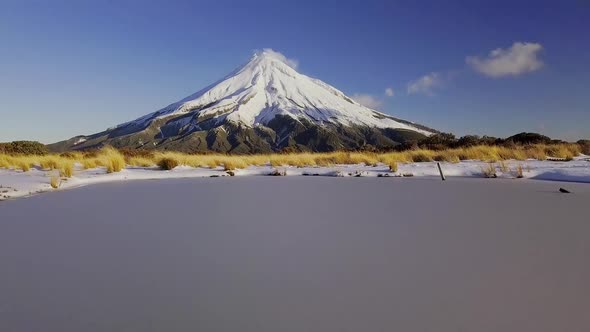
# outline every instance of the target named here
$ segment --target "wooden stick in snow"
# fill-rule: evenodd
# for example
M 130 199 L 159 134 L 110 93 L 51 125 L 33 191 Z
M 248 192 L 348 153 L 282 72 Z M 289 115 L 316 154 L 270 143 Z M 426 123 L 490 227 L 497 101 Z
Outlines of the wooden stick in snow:
M 438 169 L 442 180 L 444 181 L 446 180 L 440 165 L 441 164 L 437 162 Z

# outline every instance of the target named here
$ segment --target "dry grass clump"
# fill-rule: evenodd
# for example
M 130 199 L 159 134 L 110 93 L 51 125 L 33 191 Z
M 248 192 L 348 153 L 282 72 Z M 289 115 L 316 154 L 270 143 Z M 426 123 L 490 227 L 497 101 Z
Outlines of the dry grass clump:
M 509 159 L 518 160 L 526 160 L 527 158 L 526 152 L 522 150 L 518 149 L 513 149 L 502 147 L 498 147 L 498 149 L 496 149 L 496 153 L 498 158 L 498 160 L 511 160 Z
M 487 163 L 489 164 L 485 167 L 482 167 L 482 172 L 484 177 L 489 178 L 495 178 L 497 177 L 495 164 L 493 163 Z
M 510 170 L 507 164 L 502 160 L 499 163 L 499 167 L 502 172 L 504 173 L 508 173 Z
M 315 158 L 313 154 L 307 153 L 303 154 L 299 154 L 291 156 L 291 164 L 292 166 L 301 167 L 308 167 L 317 166 Z
M 31 165 L 30 161 L 26 160 L 20 160 L 22 161 L 18 161 L 15 166 L 16 166 L 16 168 L 20 169 L 24 172 L 28 172 L 30 170 L 31 166 Z
M 13 168 L 17 168 L 16 165 L 16 163 L 13 156 L 6 155 L 2 154 L 1 156 L 0 154 L 0 168 L 7 168 L 5 169 Z
M 177 160 L 172 158 L 162 158 L 158 163 L 158 165 L 161 169 L 166 170 L 171 170 L 178 166 L 179 166 L 179 164 Z
M 256 166 L 263 166 L 268 164 L 269 163 L 269 159 L 268 155 L 247 155 L 249 156 L 244 156 L 245 163 L 249 165 Z
M 214 169 L 220 166 L 220 162 L 218 160 L 214 159 L 208 158 L 205 164 L 205 166 L 210 167 L 208 168 Z
M 69 159 L 78 160 L 76 159 L 81 159 L 84 155 L 84 153 L 76 151 L 73 151 L 69 152 L 64 152 L 60 154 L 59 153 L 59 157 Z
M 313 166 L 317 166 L 316 154 L 310 153 L 295 153 L 291 154 L 282 154 L 270 155 L 257 161 L 262 164 L 266 163 L 265 158 L 271 166 L 277 167 L 287 165 L 299 167 Z M 324 160 L 325 163 L 333 163 L 332 158 L 328 158 L 331 160 Z
M 104 147 L 98 154 L 96 158 L 96 164 L 106 167 L 107 173 L 120 172 L 126 165 L 125 158 L 119 151 L 111 147 Z
M 129 149 L 120 149 L 119 152 L 124 156 L 126 164 L 131 166 L 148 167 L 154 166 L 159 162 L 156 160 L 156 156 L 154 152 L 149 150 L 141 150 Z
M 525 146 L 524 149 L 526 155 L 528 159 L 546 160 L 547 156 L 545 149 L 541 146 Z
M 57 189 L 61 184 L 61 179 L 57 176 L 52 176 L 50 179 L 50 184 L 52 188 Z
M 361 152 L 357 153 L 349 153 L 344 156 L 343 162 L 338 162 L 338 164 L 364 164 L 368 166 L 376 166 L 379 161 L 376 153 L 370 152 Z
M 398 168 L 398 162 L 396 156 L 397 155 L 390 154 L 386 154 L 388 155 L 383 155 L 379 157 L 379 162 L 380 162 L 388 166 L 391 172 L 397 172 Z
M 3 157 L 5 156 L 0 156 L 0 168 L 8 168 L 6 169 L 10 168 L 10 163 L 8 163 L 8 161 Z
M 69 178 L 73 175 L 74 165 L 74 160 L 72 156 L 61 156 L 64 154 L 57 156 L 48 155 L 50 156 L 40 156 L 36 163 L 41 169 L 48 170 L 59 170 L 60 176 Z
M 429 151 L 425 151 L 419 150 L 411 153 L 412 161 L 415 162 L 429 162 L 433 161 L 432 153 Z
M 224 171 L 230 171 L 241 168 L 246 168 L 248 165 L 243 160 L 230 158 L 229 157 L 223 160 Z
M 344 164 L 348 161 L 348 157 L 349 153 L 343 152 L 335 152 L 331 153 L 323 153 L 316 156 L 315 157 L 315 161 L 318 167 L 319 166 L 332 166 L 338 164 Z
M 455 149 L 460 160 L 479 160 L 491 162 L 506 160 L 522 160 L 531 159 L 544 160 L 549 156 L 554 156 L 560 158 L 566 158 L 569 156 L 574 156 L 579 154 L 579 147 L 573 144 L 567 144 L 547 145 L 539 144 L 537 145 L 529 145 L 509 147 L 499 146 L 477 146 L 459 149 Z
M 317 166 L 325 167 L 329 167 L 334 165 L 338 163 L 337 160 L 340 159 L 336 155 L 332 154 L 323 154 L 316 156 L 315 161 L 315 162 Z
M 446 162 L 457 163 L 461 161 L 456 150 L 454 148 L 453 150 L 441 151 L 437 153 L 433 156 L 433 161 Z
M 81 164 L 83 169 L 90 169 L 98 167 L 105 167 L 108 173 L 118 172 L 122 170 L 126 166 L 126 162 L 124 156 L 119 151 L 114 148 L 110 147 L 105 147 L 100 150 L 80 153 L 78 158 L 76 160 Z
M 517 167 L 516 172 L 516 177 L 518 178 L 522 178 L 524 177 L 523 173 L 523 169 L 522 165 L 519 164 Z
M 126 161 L 127 165 L 133 166 L 144 167 L 150 167 L 156 165 L 156 162 L 152 159 L 144 157 L 126 157 Z
M 371 152 L 330 152 L 326 153 L 295 153 L 270 155 L 267 157 L 271 166 L 277 167 L 282 166 L 295 166 L 299 167 L 314 166 L 332 166 L 338 164 L 364 164 L 370 166 L 376 166 L 382 160 L 381 155 Z
M 155 153 L 154 158 L 157 162 L 159 164 L 161 160 L 165 159 L 174 160 L 177 166 L 181 165 L 193 167 L 209 167 L 213 165 L 213 162 L 207 161 L 211 158 L 208 156 L 193 155 L 180 153 L 176 152 L 170 152 L 159 152 Z M 216 162 L 214 166 L 216 168 Z
M 99 163 L 97 159 L 96 158 L 92 158 L 90 159 L 83 159 L 81 162 L 82 167 L 85 169 L 90 169 L 95 168 L 99 166 Z
M 397 172 L 398 168 L 398 166 L 397 162 L 393 161 L 390 161 L 387 165 L 389 166 L 389 170 L 392 172 Z
M 69 178 L 73 176 L 74 165 L 73 162 L 71 162 L 63 161 L 60 166 L 59 168 L 59 172 L 60 176 Z
M 155 153 L 154 158 L 158 162 L 151 162 L 151 165 L 156 164 L 160 165 L 161 160 L 168 160 L 169 163 L 175 163 L 177 166 L 182 165 L 192 167 L 201 167 L 216 168 L 220 166 L 223 166 L 225 170 L 230 170 L 247 167 L 252 164 L 258 165 L 262 164 L 259 156 L 235 156 L 215 154 L 205 155 L 194 155 L 175 152 L 161 152 L 159 153 Z M 137 157 L 129 159 L 131 165 L 140 166 L 150 165 L 150 159 Z
M 478 160 L 492 162 L 499 160 L 501 157 L 496 146 L 474 146 L 463 149 L 464 151 L 460 154 L 461 160 Z
M 550 145 L 542 147 L 545 153 L 548 157 L 563 158 L 571 160 L 582 152 L 580 145 L 576 144 L 557 144 L 553 145 Z
M 58 169 L 61 162 L 62 157 L 61 159 L 59 156 L 47 156 L 43 158 L 42 158 L 39 163 L 40 167 L 43 169 L 51 170 Z
M 139 158 L 152 159 L 154 158 L 156 153 L 152 150 L 138 149 L 122 148 L 124 149 L 119 149 L 119 151 L 126 159 L 131 158 Z
M 232 171 L 239 167 L 237 167 L 235 162 L 230 160 L 225 160 L 223 164 L 225 172 L 226 171 Z
M 22 170 L 24 172 L 28 172 L 31 168 L 37 164 L 36 159 L 41 156 L 33 155 L 0 155 L 0 167 L 18 169 Z
M 527 159 L 526 153 L 522 150 L 512 150 L 512 158 L 504 158 L 507 159 L 513 159 L 521 161 L 523 161 Z
M 288 153 L 290 154 L 285 154 L 267 155 L 267 159 L 269 164 L 274 167 L 287 166 L 287 165 L 299 167 L 328 165 L 328 164 L 332 165 L 336 163 L 335 153 L 326 153 L 321 156 L 313 153 Z
M 382 154 L 378 155 L 379 161 L 380 161 L 385 164 L 386 164 L 391 161 L 401 162 L 406 163 L 412 162 L 412 151 L 405 151 L 403 152 L 394 152 Z
M 280 166 L 287 165 L 288 163 L 288 161 L 289 155 L 278 155 L 276 156 L 271 156 L 269 160 L 270 165 L 274 167 L 278 167 Z

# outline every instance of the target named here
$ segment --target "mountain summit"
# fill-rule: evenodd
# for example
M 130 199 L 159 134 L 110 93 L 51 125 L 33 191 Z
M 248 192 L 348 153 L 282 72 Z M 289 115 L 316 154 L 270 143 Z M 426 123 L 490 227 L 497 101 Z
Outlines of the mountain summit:
M 298 73 L 286 57 L 270 49 L 255 53 L 250 61 L 221 80 L 196 93 L 153 113 L 90 136 L 79 136 L 50 146 L 53 150 L 84 149 L 98 147 L 108 144 L 117 147 L 156 149 L 167 149 L 191 152 L 211 150 L 221 152 L 249 153 L 279 151 L 286 148 L 303 151 L 323 151 L 365 148 L 369 145 L 378 148 L 392 147 L 403 142 L 422 138 L 437 131 L 426 127 L 392 117 L 363 106 L 333 87 L 321 81 Z

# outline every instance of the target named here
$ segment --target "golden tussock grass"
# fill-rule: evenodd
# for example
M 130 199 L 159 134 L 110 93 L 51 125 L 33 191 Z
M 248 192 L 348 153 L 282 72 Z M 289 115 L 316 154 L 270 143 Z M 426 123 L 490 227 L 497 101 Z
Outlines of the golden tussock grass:
M 430 151 L 420 151 L 415 153 L 414 153 L 410 156 L 412 156 L 412 161 L 415 162 L 429 162 L 434 160 L 432 156 L 432 152 Z
M 27 160 L 21 160 L 17 162 L 15 166 L 16 166 L 16 168 L 20 169 L 24 172 L 28 172 L 30 170 L 31 166 L 31 162 Z
M 133 166 L 144 167 L 150 167 L 156 165 L 156 162 L 152 159 L 144 157 L 127 157 L 126 160 L 127 165 Z
M 127 166 L 151 167 L 159 165 L 163 159 L 173 160 L 176 165 L 213 168 L 222 167 L 226 170 L 232 170 L 255 166 L 269 165 L 273 167 L 293 166 L 298 167 L 332 166 L 342 164 L 363 164 L 373 166 L 381 164 L 389 166 L 392 170 L 397 168 L 398 163 L 442 161 L 455 163 L 464 160 L 476 160 L 488 162 L 500 162 L 507 160 L 520 160 L 533 159 L 544 160 L 548 157 L 564 158 L 570 160 L 579 155 L 582 151 L 580 144 L 563 144 L 549 145 L 530 145 L 510 147 L 498 146 L 478 146 L 434 151 L 423 149 L 381 153 L 369 152 L 337 152 L 315 153 L 310 152 L 275 154 L 242 155 L 210 154 L 201 155 L 164 151 L 120 151 L 111 147 L 106 147 L 100 150 L 89 152 L 71 152 L 41 156 L 31 155 L 12 155 L 0 154 L 0 168 L 9 168 L 27 171 L 33 166 L 45 170 L 59 170 L 63 177 L 73 176 L 74 163 L 79 163 L 84 170 L 104 166 L 109 173 L 120 171 Z M 500 169 L 504 172 L 507 167 L 501 162 Z
M 11 166 L 11 165 L 8 161 L 5 155 L 0 155 L 0 168 L 10 168 Z
M 254 155 L 225 155 L 221 154 L 193 155 L 174 152 L 165 152 L 155 153 L 155 159 L 165 157 L 177 160 L 179 165 L 215 168 L 220 166 L 227 170 L 242 168 L 252 165 L 254 166 L 269 165 L 273 167 L 293 166 L 298 167 L 328 166 L 352 164 L 363 164 L 371 166 L 375 166 L 379 164 L 389 165 L 393 162 L 398 163 L 421 162 L 439 161 L 456 163 L 462 160 L 479 160 L 489 162 L 495 162 L 505 160 L 521 160 L 532 159 L 545 160 L 549 152 L 560 158 L 577 155 L 576 151 L 580 150 L 579 146 L 574 144 L 562 144 L 547 146 L 543 145 L 523 146 L 512 148 L 497 146 L 475 146 L 466 148 L 450 149 L 438 151 L 421 149 L 397 152 L 378 153 L 370 152 L 337 152 L 315 153 L 309 152 L 278 154 Z M 131 165 L 136 164 L 140 166 L 138 162 L 129 161 Z
M 570 160 L 581 153 L 581 146 L 577 144 L 558 144 L 554 145 L 544 146 L 544 151 L 546 155 L 550 157 L 570 159 Z
M 104 167 L 105 165 L 107 173 L 120 172 L 126 165 L 125 159 L 122 153 L 115 149 L 111 147 L 104 147 L 100 152 L 97 158 Z
M 58 169 L 61 162 L 62 157 L 61 159 L 59 156 L 46 156 L 39 161 L 39 164 L 42 169 L 51 170 Z
M 499 163 L 499 167 L 502 172 L 504 173 L 508 173 L 510 170 L 507 164 L 502 160 Z
M 398 166 L 397 162 L 393 161 L 391 161 L 386 165 L 388 165 L 391 172 L 397 172 L 398 168 Z
M 73 162 L 63 161 L 60 166 L 59 168 L 59 172 L 60 176 L 69 178 L 73 176 L 74 168 L 74 164 Z
M 484 177 L 489 178 L 493 178 L 497 177 L 496 172 L 496 167 L 494 163 L 487 163 L 489 164 L 485 167 L 482 167 L 482 172 Z
M 456 163 L 460 162 L 460 159 L 457 153 L 454 152 L 456 151 L 443 152 L 445 151 L 436 154 L 432 157 L 434 161 L 445 162 L 449 162 Z
M 161 169 L 166 170 L 171 170 L 178 166 L 179 165 L 177 161 L 177 160 L 170 158 L 162 158 L 158 163 L 158 165 Z
M 95 153 L 70 152 L 61 154 L 37 155 L 8 155 L 0 154 L 0 167 L 5 168 L 20 169 L 24 171 L 29 171 L 31 167 L 38 167 L 39 169 L 49 171 L 57 169 L 62 177 L 71 177 L 74 173 L 75 163 L 78 163 L 85 169 L 93 168 L 101 166 L 106 167 L 108 172 L 117 172 L 124 168 L 126 164 L 122 154 L 117 150 L 111 147 L 107 147 Z
M 27 155 L 8 155 L 0 154 L 0 168 L 11 168 L 17 170 L 21 170 L 24 172 L 29 172 L 30 168 L 36 165 L 36 156 L 32 155 L 31 156 Z
M 233 170 L 238 169 L 242 169 L 248 167 L 248 166 L 245 162 L 245 161 L 228 157 L 222 161 L 224 168 L 225 171 Z
M 95 168 L 99 166 L 101 166 L 97 159 L 95 158 L 91 158 L 89 159 L 83 159 L 81 162 L 82 167 L 85 169 L 90 169 Z
M 61 179 L 57 176 L 51 176 L 50 180 L 50 184 L 52 188 L 57 189 L 61 184 Z
M 523 173 L 523 169 L 522 165 L 519 164 L 517 167 L 516 172 L 516 177 L 518 178 L 522 178 L 524 177 Z

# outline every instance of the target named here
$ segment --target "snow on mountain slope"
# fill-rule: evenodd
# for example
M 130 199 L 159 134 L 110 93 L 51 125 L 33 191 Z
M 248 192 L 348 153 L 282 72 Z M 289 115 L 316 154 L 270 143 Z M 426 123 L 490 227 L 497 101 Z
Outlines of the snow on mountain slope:
M 249 62 L 220 81 L 178 102 L 172 104 L 158 111 L 119 126 L 148 126 L 153 120 L 175 117 L 168 125 L 178 127 L 184 127 L 190 130 L 200 130 L 198 122 L 191 116 L 180 116 L 186 114 L 195 114 L 196 120 L 206 119 L 220 125 L 226 121 L 253 127 L 259 124 L 266 124 L 278 115 L 285 115 L 298 120 L 305 119 L 320 125 L 325 124 L 357 125 L 381 128 L 407 129 L 427 135 L 433 133 L 424 127 L 394 118 L 361 105 L 333 87 L 321 81 L 301 74 L 291 67 L 283 55 L 268 48 L 255 54 Z

